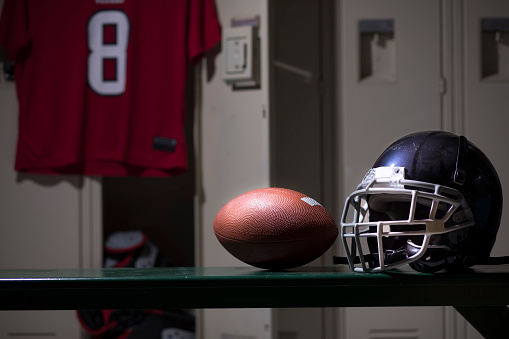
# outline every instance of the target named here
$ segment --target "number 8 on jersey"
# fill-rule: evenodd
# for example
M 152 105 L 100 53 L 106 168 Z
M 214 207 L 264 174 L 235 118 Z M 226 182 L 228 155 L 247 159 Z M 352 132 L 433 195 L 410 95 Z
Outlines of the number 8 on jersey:
M 127 50 L 129 34 L 129 20 L 126 14 L 119 10 L 107 10 L 98 12 L 92 15 L 88 23 L 87 30 L 87 38 L 90 51 L 88 58 L 87 72 L 88 82 L 93 91 L 100 95 L 120 95 L 124 93 L 126 82 Z

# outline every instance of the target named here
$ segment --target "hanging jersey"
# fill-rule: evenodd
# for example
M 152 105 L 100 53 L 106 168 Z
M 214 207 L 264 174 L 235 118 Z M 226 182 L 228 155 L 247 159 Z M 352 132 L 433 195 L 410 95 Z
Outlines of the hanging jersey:
M 220 40 L 220 30 L 214 0 L 76 0 L 5 0 L 0 23 L 0 44 L 7 49 L 9 58 L 15 61 L 15 73 L 19 106 L 18 141 L 15 170 L 36 173 L 164 176 L 180 174 L 187 169 L 187 155 L 184 133 L 185 89 L 189 63 L 197 60 Z

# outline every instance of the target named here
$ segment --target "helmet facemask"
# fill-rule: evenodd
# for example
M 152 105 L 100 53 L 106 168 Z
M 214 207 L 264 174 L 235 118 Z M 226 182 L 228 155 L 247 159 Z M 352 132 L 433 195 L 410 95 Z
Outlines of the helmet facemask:
M 351 194 L 346 201 L 341 221 L 341 236 L 350 268 L 355 271 L 366 272 L 376 272 L 388 270 L 408 264 L 418 271 L 436 271 L 442 267 L 438 264 L 451 257 L 454 250 L 448 240 L 448 236 L 451 232 L 462 233 L 466 227 L 474 225 L 473 216 L 462 194 L 457 190 L 441 185 L 405 179 L 405 167 L 378 167 L 370 170 L 366 175 L 356 191 Z

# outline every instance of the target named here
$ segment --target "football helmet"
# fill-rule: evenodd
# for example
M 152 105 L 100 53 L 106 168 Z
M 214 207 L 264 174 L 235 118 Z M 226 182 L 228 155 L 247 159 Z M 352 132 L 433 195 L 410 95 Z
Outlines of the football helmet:
M 341 238 L 346 252 L 348 264 L 353 271 L 378 272 L 408 264 L 415 270 L 421 272 L 435 272 L 442 269 L 455 270 L 466 268 L 481 263 L 490 256 L 499 226 L 502 210 L 502 189 L 496 170 L 483 152 L 463 136 L 441 131 L 428 131 L 408 135 L 397 140 L 384 151 L 353 193 L 346 200 L 341 220 Z

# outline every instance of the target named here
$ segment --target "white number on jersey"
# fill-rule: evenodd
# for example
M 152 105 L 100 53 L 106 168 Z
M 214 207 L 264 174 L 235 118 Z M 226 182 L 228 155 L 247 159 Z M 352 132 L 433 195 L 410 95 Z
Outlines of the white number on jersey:
M 126 78 L 127 56 L 127 50 L 129 35 L 129 20 L 127 16 L 124 12 L 117 10 L 104 10 L 96 13 L 92 15 L 88 23 L 87 32 L 88 46 L 90 51 L 87 68 L 88 83 L 95 92 L 101 95 L 120 95 L 125 92 Z M 105 33 L 109 30 L 109 36 Z M 107 68 L 109 72 L 105 72 Z

